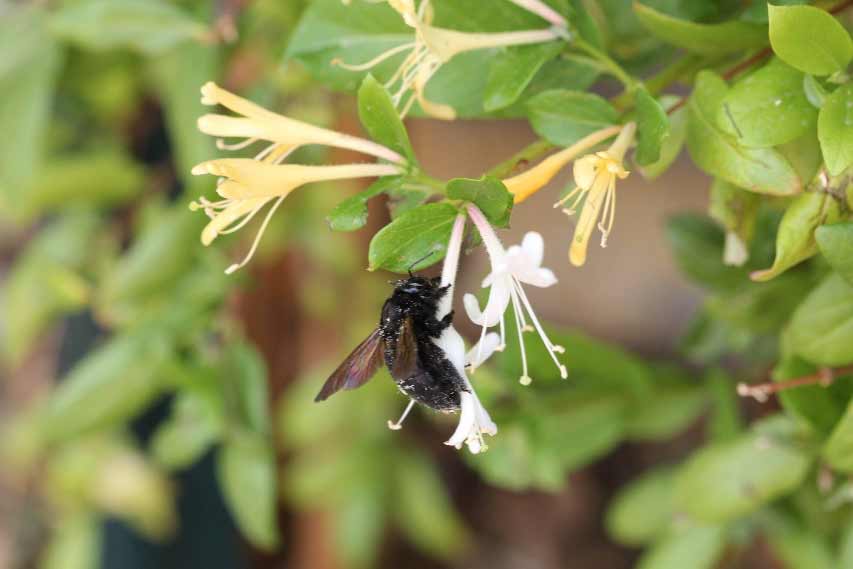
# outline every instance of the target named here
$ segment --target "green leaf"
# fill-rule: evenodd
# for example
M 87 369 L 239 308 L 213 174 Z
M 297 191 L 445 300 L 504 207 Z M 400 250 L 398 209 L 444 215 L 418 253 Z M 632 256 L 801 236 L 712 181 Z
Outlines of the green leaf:
M 0 42 L 4 60 L 0 65 L 0 90 L 3 94 L 0 104 L 0 123 L 5 131 L 14 135 L 0 138 L 0 210 L 12 217 L 19 215 L 19 204 L 40 166 L 43 144 L 48 126 L 55 82 L 61 58 L 59 47 L 46 30 L 44 13 L 40 10 L 5 6 L 3 16 L 0 20 Z
M 787 331 L 788 340 L 795 353 L 815 364 L 826 366 L 840 366 L 853 363 L 853 352 L 850 348 L 853 343 L 853 286 L 837 274 L 830 274 L 806 298 L 797 308 L 793 315 Z
M 825 443 L 821 453 L 825 461 L 835 470 L 841 473 L 848 474 L 853 472 L 853 402 L 848 404 L 845 414 L 835 426 L 831 434 Z
M 648 180 L 654 180 L 669 169 L 680 153 L 684 145 L 687 135 L 687 110 L 683 107 L 678 109 L 668 116 L 669 126 L 668 135 L 663 138 L 660 148 L 660 156 L 658 160 L 645 166 L 639 168 L 641 174 Z M 663 107 L 668 108 L 677 102 L 678 97 L 664 95 L 660 100 Z
M 835 271 L 853 285 L 853 221 L 824 225 L 815 229 L 815 237 L 820 250 L 823 255 Z
M 185 194 L 193 197 L 211 187 L 211 183 L 203 177 L 190 175 L 192 167 L 217 155 L 214 138 L 199 131 L 197 127 L 197 118 L 211 110 L 200 102 L 199 90 L 203 84 L 219 74 L 218 69 L 219 50 L 213 45 L 202 45 L 192 42 L 185 42 L 166 53 L 150 60 L 151 70 L 164 112 L 178 176 L 185 186 Z
M 775 150 L 748 148 L 740 146 L 734 137 L 717 128 L 716 118 L 722 106 L 727 90 L 725 83 L 719 77 L 708 71 L 701 71 L 697 77 L 688 107 L 689 118 L 687 140 L 688 148 L 695 163 L 709 174 L 719 177 L 735 185 L 754 192 L 776 195 L 790 195 L 798 193 L 802 188 L 800 180 L 788 161 Z
M 685 386 L 662 387 L 662 392 L 638 404 L 639 409 L 629 413 L 627 418 L 626 435 L 630 440 L 641 441 L 651 441 L 667 439 L 672 437 L 686 428 L 697 419 L 706 406 L 706 398 L 704 393 L 700 388 Z
M 262 357 L 255 347 L 245 342 L 239 341 L 229 345 L 221 363 L 225 397 L 226 411 L 229 415 L 231 425 L 262 435 L 270 433 L 269 402 L 266 367 Z
M 673 534 L 661 540 L 650 549 L 645 552 L 637 565 L 637 569 L 714 569 L 722 557 L 725 551 L 725 533 L 722 528 L 712 526 L 708 527 L 696 526 Z
M 823 163 L 820 147 L 817 138 L 817 130 L 816 125 L 800 137 L 776 148 L 783 157 L 787 159 L 797 174 L 803 188 L 808 187 L 813 181 Z
M 57 522 L 52 535 L 42 551 L 38 567 L 42 569 L 95 569 L 100 566 L 100 553 L 102 548 L 99 521 L 95 515 L 87 512 L 79 512 L 70 515 L 66 514 Z
M 769 5 L 770 42 L 774 52 L 785 62 L 802 71 L 814 75 L 828 75 L 845 69 L 853 56 L 853 41 L 843 26 L 830 14 L 823 10 L 810 6 L 777 6 Z
M 367 204 L 368 200 L 382 193 L 401 188 L 404 182 L 404 178 L 395 176 L 386 176 L 378 179 L 364 190 L 344 200 L 337 205 L 326 218 L 331 228 L 336 231 L 352 231 L 360 229 L 366 224 L 368 216 Z
M 620 489 L 608 507 L 605 520 L 605 526 L 609 534 L 615 541 L 628 546 L 642 546 L 648 544 L 666 533 L 673 524 L 675 517 L 673 501 L 673 486 L 675 470 L 671 467 L 659 467 L 644 474 Z
M 849 567 L 853 566 L 853 519 L 850 519 L 847 524 L 842 533 L 840 545 L 840 567 Z
M 635 99 L 637 118 L 637 135 L 638 145 L 636 151 L 635 159 L 640 166 L 647 166 L 660 160 L 662 144 L 669 135 L 670 129 L 669 120 L 665 111 L 661 104 L 652 97 L 644 87 L 636 90 Z
M 400 456 L 393 457 L 394 481 L 395 496 L 392 510 L 398 525 L 410 542 L 429 555 L 441 558 L 452 558 L 461 552 L 468 538 L 467 531 L 455 510 L 443 482 L 438 475 L 435 465 L 425 456 L 412 452 L 406 452 Z
M 757 194 L 743 190 L 721 179 L 715 179 L 712 184 L 709 211 L 710 216 L 721 224 L 726 229 L 726 237 L 723 258 L 724 263 L 728 265 L 741 266 L 748 260 L 750 243 L 754 234 L 760 202 L 760 198 Z
M 633 9 L 643 26 L 658 38 L 668 43 L 692 52 L 708 55 L 717 55 L 737 52 L 764 46 L 767 40 L 766 27 L 736 20 L 712 24 L 704 24 L 678 19 L 658 11 L 635 0 L 633 4 Z
M 739 143 L 748 147 L 770 147 L 790 142 L 812 129 L 817 122 L 817 110 L 808 102 L 803 86 L 805 74 L 774 58 L 770 63 L 752 73 L 733 87 L 725 97 L 716 122 L 729 133 L 736 136 Z
M 782 417 L 777 417 L 758 424 L 748 433 L 728 442 L 713 444 L 695 453 L 678 473 L 675 485 L 676 507 L 698 521 L 714 523 L 725 522 L 753 512 L 764 504 L 792 491 L 803 482 L 811 464 L 811 458 L 794 444 L 795 426 Z
M 417 163 L 406 129 L 385 87 L 381 84 L 371 75 L 367 75 L 363 81 L 358 92 L 358 112 L 361 123 L 373 139 L 408 158 L 412 165 Z
M 221 409 L 217 410 L 206 399 L 191 391 L 184 391 L 174 400 L 170 417 L 158 427 L 151 440 L 151 453 L 157 463 L 168 469 L 182 469 L 188 467 L 201 457 L 216 441 L 221 433 L 222 425 Z
M 829 194 L 821 192 L 808 192 L 797 197 L 786 209 L 779 227 L 776 242 L 776 257 L 771 268 L 751 273 L 751 278 L 756 281 L 764 281 L 774 278 L 791 267 L 813 256 L 818 251 L 814 235 L 815 229 L 824 224 L 836 221 L 840 213 L 838 204 L 835 198 Z
M 513 197 L 500 180 L 487 176 L 477 179 L 456 178 L 447 182 L 447 198 L 456 199 L 470 202 L 477 206 L 489 220 L 493 224 L 499 227 L 504 227 L 508 226 L 513 205 Z
M 605 99 L 595 94 L 563 90 L 551 90 L 540 93 L 527 101 L 527 106 L 532 127 L 538 134 L 554 144 L 568 146 L 591 133 L 616 123 L 618 119 L 618 113 Z
M 34 180 L 32 187 L 25 195 L 23 202 L 20 206 L 22 214 L 29 218 L 51 211 L 63 210 L 71 203 L 101 206 L 114 206 L 125 202 L 139 193 L 144 187 L 144 169 L 118 148 L 105 151 L 94 151 L 54 159 L 47 163 Z
M 831 175 L 839 175 L 853 164 L 853 84 L 848 84 L 839 87 L 827 97 L 820 111 L 818 122 L 818 136 L 825 163 Z
M 842 402 L 847 398 L 838 396 L 834 391 L 832 385 L 828 388 L 820 385 L 809 385 L 781 391 L 778 396 L 783 408 L 792 415 L 798 418 L 824 436 L 829 435 L 844 411 Z M 773 381 L 783 381 L 800 377 L 818 372 L 818 368 L 797 356 L 787 355 L 774 367 L 772 375 Z M 783 338 L 783 342 L 787 343 L 787 338 Z
M 274 452 L 265 439 L 255 435 L 246 434 L 229 438 L 217 454 L 217 476 L 227 504 L 241 531 L 252 544 L 261 549 L 269 551 L 275 549 L 279 542 L 279 531 L 277 521 L 277 484 Z
M 55 440 L 66 440 L 82 433 L 118 424 L 131 418 L 143 409 L 161 393 L 167 384 L 163 369 L 171 354 L 171 349 L 162 337 L 139 334 L 122 335 L 112 339 L 90 355 L 74 368 L 53 393 L 48 409 L 46 418 L 50 437 Z
M 556 57 L 562 50 L 564 46 L 557 42 L 511 47 L 500 52 L 492 61 L 484 94 L 483 106 L 486 111 L 496 111 L 509 106 L 516 102 L 542 67 L 550 60 Z
M 101 50 L 128 48 L 147 55 L 159 54 L 188 39 L 202 39 L 207 33 L 206 28 L 177 7 L 161 0 L 84 0 L 80 2 L 71 3 L 54 13 L 50 23 L 52 31 L 63 39 L 88 49 Z
M 837 569 L 845 565 L 838 565 L 834 558 L 833 551 L 826 536 L 819 533 L 815 528 L 798 521 L 789 516 L 775 515 L 764 519 L 761 525 L 762 532 L 771 548 L 773 555 L 786 567 L 798 569 Z
M 419 206 L 406 212 L 376 233 L 371 241 L 368 254 L 369 270 L 384 269 L 393 272 L 404 273 L 410 270 L 419 270 L 439 262 L 444 256 L 454 221 L 458 212 L 454 206 L 448 203 L 434 203 Z
M 80 275 L 88 261 L 93 258 L 91 250 L 100 227 L 98 218 L 94 215 L 81 212 L 67 214 L 44 226 L 39 234 L 20 252 L 19 257 L 7 275 L 0 300 L 0 311 L 4 316 L 4 323 L 7 331 L 3 338 L 3 354 L 12 366 L 18 365 L 30 350 L 37 338 L 61 316 L 84 306 L 91 296 L 91 285 Z
M 694 214 L 680 214 L 670 219 L 667 225 L 666 234 L 678 265 L 682 272 L 698 284 L 719 291 L 732 291 L 741 286 L 746 279 L 744 272 L 736 267 L 724 265 L 722 257 L 725 237 L 720 228 L 706 217 Z
M 706 375 L 705 379 L 712 403 L 712 410 L 708 421 L 707 430 L 708 436 L 711 441 L 717 442 L 730 440 L 736 437 L 743 429 L 743 421 L 741 417 L 735 382 L 726 372 L 718 368 L 712 368 Z

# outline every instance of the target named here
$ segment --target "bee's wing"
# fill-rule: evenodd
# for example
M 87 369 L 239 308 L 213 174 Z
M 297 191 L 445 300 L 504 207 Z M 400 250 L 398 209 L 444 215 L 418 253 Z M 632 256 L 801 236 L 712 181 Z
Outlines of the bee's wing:
M 411 377 L 416 371 L 418 367 L 418 353 L 417 342 L 413 327 L 411 316 L 404 319 L 399 333 L 396 346 L 394 362 L 390 371 L 393 378 L 400 381 Z
M 323 401 L 336 392 L 342 389 L 348 390 L 357 388 L 366 383 L 376 372 L 378 368 L 383 362 L 383 356 L 384 342 L 380 334 L 378 327 L 361 343 L 353 351 L 329 377 L 316 397 L 315 402 Z

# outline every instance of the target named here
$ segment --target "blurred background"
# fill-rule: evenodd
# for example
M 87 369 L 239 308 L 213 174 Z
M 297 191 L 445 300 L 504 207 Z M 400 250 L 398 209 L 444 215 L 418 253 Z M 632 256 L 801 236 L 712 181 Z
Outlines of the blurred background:
M 510 352 L 474 377 L 501 429 L 485 455 L 471 457 L 442 445 L 455 421 L 418 408 L 399 433 L 384 426 L 405 404 L 384 373 L 363 388 L 316 405 L 312 397 L 342 358 L 374 325 L 393 276 L 365 271 L 369 237 L 389 220 L 385 202 L 372 200 L 367 228 L 351 234 L 331 232 L 324 219 L 333 206 L 360 188 L 354 185 L 313 185 L 295 192 L 273 219 L 253 263 L 231 277 L 222 270 L 246 251 L 254 234 L 244 232 L 204 249 L 198 241 L 205 217 L 188 209 L 189 202 L 213 190 L 213 181 L 189 177 L 191 165 L 222 153 L 195 129 L 201 85 L 210 79 L 288 116 L 360 135 L 353 97 L 331 92 L 281 56 L 306 0 L 190 0 L 130 3 L 126 11 L 104 11 L 108 1 L 0 1 L 0 253 L 2 362 L 0 388 L 0 567 L 59 569 L 348 567 L 592 569 L 632 568 L 655 528 L 641 513 L 666 507 L 653 496 L 636 517 L 610 508 L 617 493 L 639 475 L 682 459 L 710 433 L 738 427 L 733 378 L 719 370 L 703 371 L 735 340 L 744 349 L 762 333 L 748 327 L 722 341 L 697 325 L 703 293 L 679 275 L 666 234 L 671 215 L 706 209 L 708 179 L 683 160 L 652 184 L 636 174 L 620 185 L 618 222 L 606 249 L 593 248 L 582 271 L 566 262 L 573 222 L 553 206 L 569 172 L 516 210 L 503 242 L 517 243 L 527 230 L 541 231 L 546 241 L 545 265 L 557 272 L 559 286 L 529 292 L 540 316 L 552 323 L 572 373 L 568 388 L 558 382 L 544 355 L 531 346 L 534 384 L 518 386 L 517 357 Z M 463 120 L 450 123 L 414 118 L 406 122 L 424 170 L 439 178 L 478 175 L 535 139 L 524 121 Z M 781 568 L 759 539 L 728 556 L 726 567 Z M 489 267 L 482 249 L 464 256 L 459 290 L 475 291 Z M 665 410 L 641 393 L 646 379 L 664 386 L 659 397 L 673 404 Z M 309 148 L 298 159 L 313 162 L 359 159 Z M 709 228 L 713 259 L 719 259 L 722 235 Z M 472 339 L 478 332 L 458 319 L 461 332 Z

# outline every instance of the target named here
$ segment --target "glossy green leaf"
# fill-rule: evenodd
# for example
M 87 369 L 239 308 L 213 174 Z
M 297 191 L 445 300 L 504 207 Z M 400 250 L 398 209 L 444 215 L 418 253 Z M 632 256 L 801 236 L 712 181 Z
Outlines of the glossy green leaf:
M 783 156 L 773 149 L 746 148 L 738 144 L 735 137 L 718 129 L 716 119 L 727 93 L 726 85 L 719 77 L 708 71 L 702 71 L 697 77 L 694 90 L 688 106 L 689 114 L 687 141 L 689 151 L 695 163 L 708 173 L 750 191 L 775 195 L 792 195 L 802 190 L 801 182 L 791 165 Z
M 723 259 L 724 263 L 728 265 L 742 266 L 748 259 L 749 253 L 749 244 L 754 234 L 760 202 L 760 198 L 757 194 L 743 190 L 721 179 L 715 179 L 712 184 L 709 211 L 710 216 L 721 224 L 726 232 L 726 238 Z
M 53 393 L 48 409 L 46 418 L 51 438 L 55 440 L 66 440 L 88 431 L 115 425 L 133 417 L 157 397 L 165 389 L 167 378 L 163 368 L 171 354 L 170 348 L 163 338 L 139 334 L 126 334 L 112 339 L 90 355 L 74 368 Z
M 662 144 L 669 135 L 670 126 L 668 117 L 662 105 L 649 94 L 647 90 L 641 88 L 636 91 L 635 100 L 637 119 L 637 146 L 635 159 L 640 166 L 647 166 L 660 160 Z
M 369 270 L 384 269 L 393 272 L 404 273 L 410 270 L 419 270 L 439 262 L 444 256 L 457 211 L 455 207 L 448 203 L 434 203 L 420 206 L 406 212 L 376 233 L 371 241 L 368 254 Z
M 820 145 L 827 168 L 832 175 L 839 175 L 853 164 L 853 84 L 848 84 L 840 87 L 827 97 L 820 111 L 818 122 L 818 133 Z
M 770 63 L 738 82 L 725 97 L 717 119 L 718 124 L 730 134 L 735 136 L 739 143 L 748 147 L 772 147 L 792 141 L 813 128 L 817 120 L 817 110 L 809 103 L 803 85 L 805 74 L 774 58 Z
M 848 283 L 853 284 L 853 222 L 838 223 L 824 225 L 815 229 L 815 237 L 820 251 L 836 272 L 846 279 Z
M 837 222 L 840 212 L 837 200 L 829 194 L 820 192 L 808 192 L 797 197 L 786 210 L 779 227 L 776 242 L 776 257 L 771 268 L 751 273 L 751 278 L 756 281 L 765 281 L 775 277 L 795 265 L 813 256 L 818 251 L 814 233 L 821 224 Z
M 821 9 L 810 6 L 777 6 L 769 5 L 770 42 L 775 54 L 790 65 L 806 73 L 817 75 L 828 75 L 844 69 L 853 57 L 853 41 L 847 31 L 832 15 Z
M 678 19 L 656 10 L 635 0 L 633 4 L 633 9 L 643 26 L 658 38 L 668 43 L 692 52 L 709 55 L 727 54 L 760 47 L 767 43 L 767 32 L 764 26 L 734 20 L 715 24 L 704 24 Z
M 515 103 L 542 67 L 562 51 L 563 45 L 557 42 L 512 47 L 500 52 L 492 61 L 484 94 L 483 106 L 486 111 L 497 111 Z
M 713 526 L 705 527 L 691 527 L 666 537 L 654 545 L 643 554 L 636 569 L 714 569 L 725 553 L 725 533 L 722 528 Z
M 551 90 L 540 93 L 527 101 L 530 122 L 537 134 L 558 145 L 567 146 L 572 144 L 588 134 L 616 123 L 618 119 L 617 111 L 603 98 L 594 94 L 563 90 Z
M 367 204 L 368 200 L 382 193 L 400 188 L 404 182 L 404 178 L 386 176 L 378 179 L 364 190 L 344 200 L 334 207 L 326 219 L 332 229 L 336 231 L 352 231 L 360 229 L 366 224 L 368 216 L 368 209 Z
M 691 457 L 678 474 L 675 485 L 676 507 L 696 520 L 713 523 L 729 521 L 750 513 L 769 501 L 791 492 L 803 482 L 811 464 L 811 458 L 794 443 L 795 427 L 784 418 L 778 417 L 769 422 L 765 421 L 750 432 L 728 442 L 713 444 L 700 450 Z
M 800 185 L 804 188 L 808 187 L 813 181 L 823 164 L 820 147 L 817 138 L 817 130 L 816 125 L 794 140 L 776 147 L 780 154 L 790 163 L 800 180 Z
M 256 435 L 245 434 L 231 437 L 224 444 L 217 456 L 217 476 L 227 504 L 241 531 L 252 544 L 261 549 L 269 551 L 275 549 L 279 542 L 279 531 L 277 521 L 277 484 L 275 458 L 273 450 L 263 438 Z
M 837 274 L 830 274 L 808 296 L 796 309 L 787 330 L 788 340 L 794 352 L 814 364 L 828 366 L 840 366 L 853 363 L 853 352 L 850 348 L 853 343 L 853 286 Z
M 4 94 L 0 102 L 0 122 L 5 132 L 15 134 L 0 139 L 0 211 L 11 217 L 20 215 L 19 202 L 26 199 L 26 193 L 40 166 L 53 96 L 53 89 L 61 59 L 59 47 L 46 30 L 44 14 L 41 10 L 6 6 L 0 24 L 0 46 L 4 55 L 0 68 L 0 89 Z M 14 38 L 13 42 L 7 42 L 6 38 Z
M 456 178 L 449 181 L 446 188 L 448 198 L 470 202 L 477 206 L 489 220 L 493 224 L 499 227 L 504 227 L 508 225 L 513 205 L 513 197 L 500 180 L 487 176 L 477 179 Z
M 85 0 L 81 2 L 70 3 L 55 13 L 50 22 L 52 31 L 63 39 L 88 49 L 103 50 L 121 48 L 129 48 L 148 55 L 159 54 L 180 43 L 190 39 L 200 40 L 208 32 L 203 25 L 192 18 L 181 9 L 164 0 Z
M 615 541 L 628 546 L 640 546 L 648 544 L 666 533 L 675 522 L 675 513 L 673 505 L 673 485 L 675 470 L 671 467 L 660 467 L 643 474 L 637 479 L 624 486 L 613 499 L 606 514 L 605 523 L 608 533 Z
M 736 267 L 723 265 L 723 255 L 725 236 L 718 226 L 706 217 L 693 214 L 681 214 L 670 219 L 667 225 L 667 237 L 679 268 L 691 279 L 703 286 L 719 291 L 732 291 L 741 286 L 746 280 L 745 272 Z
M 647 180 L 654 180 L 665 172 L 675 161 L 683 148 L 687 135 L 687 110 L 681 107 L 668 116 L 669 127 L 667 136 L 663 138 L 660 148 L 660 155 L 658 160 L 647 165 L 639 167 L 640 172 Z M 675 104 L 679 98 L 665 95 L 659 99 L 664 108 L 668 108 Z
M 358 92 L 358 112 L 361 123 L 374 140 L 390 148 L 408 159 L 413 164 L 417 164 L 407 131 L 386 89 L 371 75 L 367 75 L 363 81 Z

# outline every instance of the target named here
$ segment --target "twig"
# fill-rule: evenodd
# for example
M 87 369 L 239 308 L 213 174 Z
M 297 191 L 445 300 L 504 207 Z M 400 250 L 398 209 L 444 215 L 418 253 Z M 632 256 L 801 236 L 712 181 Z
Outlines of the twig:
M 822 368 L 816 373 L 788 380 L 776 382 L 768 382 L 755 385 L 751 385 L 744 383 L 737 384 L 737 393 L 742 397 L 752 397 L 757 401 L 762 403 L 767 401 L 770 395 L 790 389 L 813 385 L 817 385 L 823 387 L 830 387 L 836 378 L 846 375 L 853 374 L 853 365 L 839 368 Z

